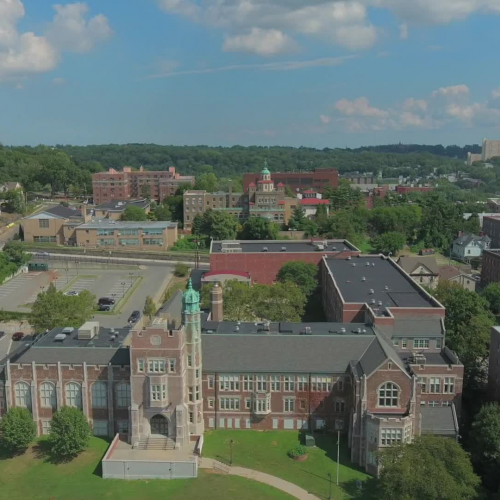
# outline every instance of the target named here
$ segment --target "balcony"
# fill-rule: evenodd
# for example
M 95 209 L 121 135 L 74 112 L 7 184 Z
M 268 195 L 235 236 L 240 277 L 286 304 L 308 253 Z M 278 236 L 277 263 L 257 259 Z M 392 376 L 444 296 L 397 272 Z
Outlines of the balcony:
M 261 416 L 267 415 L 271 413 L 271 393 L 263 393 L 253 392 L 251 400 L 251 410 L 254 415 L 263 415 Z

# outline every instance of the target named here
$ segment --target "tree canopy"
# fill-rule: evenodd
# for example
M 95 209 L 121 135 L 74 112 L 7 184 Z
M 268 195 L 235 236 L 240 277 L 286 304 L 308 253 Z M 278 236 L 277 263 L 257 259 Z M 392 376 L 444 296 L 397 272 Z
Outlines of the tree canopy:
M 387 232 L 381 234 L 372 240 L 372 244 L 377 252 L 387 255 L 391 254 L 394 255 L 403 248 L 406 242 L 406 238 L 404 234 L 399 232 Z
M 0 443 L 11 452 L 16 453 L 25 451 L 33 440 L 36 438 L 36 424 L 30 412 L 27 408 L 17 407 L 9 409 L 0 421 Z
M 274 223 L 264 218 L 252 216 L 246 221 L 239 236 L 244 240 L 274 240 L 278 238 L 279 227 Z
M 299 287 L 304 295 L 307 297 L 312 294 L 318 285 L 318 281 L 317 277 L 318 273 L 318 268 L 315 264 L 307 263 L 300 261 L 291 261 L 282 266 L 277 275 L 277 279 L 282 283 L 289 282 L 293 283 Z
M 90 438 L 90 428 L 86 418 L 80 409 L 64 406 L 53 415 L 51 423 L 49 442 L 53 456 L 63 461 L 70 460 L 86 449 Z
M 128 205 L 125 209 L 121 215 L 121 221 L 147 221 L 147 216 L 145 212 L 142 208 L 132 205 Z
M 208 236 L 216 240 L 232 240 L 236 238 L 238 227 L 238 222 L 233 216 L 228 213 L 221 211 L 208 210 L 204 213 L 201 224 L 200 233 Z

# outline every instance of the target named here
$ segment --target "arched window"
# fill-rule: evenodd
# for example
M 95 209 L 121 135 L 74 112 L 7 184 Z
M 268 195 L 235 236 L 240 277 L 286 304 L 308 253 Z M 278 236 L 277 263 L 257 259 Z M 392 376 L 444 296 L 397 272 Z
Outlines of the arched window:
M 66 405 L 72 407 L 80 409 L 82 408 L 82 389 L 80 385 L 73 382 L 71 382 L 66 385 Z
M 399 393 L 400 391 L 398 386 L 394 383 L 390 382 L 387 382 L 381 386 L 378 391 L 378 407 L 398 407 Z
M 117 407 L 129 407 L 131 403 L 130 384 L 125 382 L 117 385 L 116 387 L 116 391 Z
M 16 406 L 31 409 L 31 389 L 29 384 L 24 382 L 17 382 L 15 385 L 15 392 Z
M 40 386 L 40 396 L 41 406 L 47 408 L 51 408 L 55 409 L 57 405 L 56 390 L 54 384 L 50 382 L 43 382 Z
M 92 385 L 92 408 L 107 408 L 108 404 L 107 389 L 107 383 L 99 381 Z

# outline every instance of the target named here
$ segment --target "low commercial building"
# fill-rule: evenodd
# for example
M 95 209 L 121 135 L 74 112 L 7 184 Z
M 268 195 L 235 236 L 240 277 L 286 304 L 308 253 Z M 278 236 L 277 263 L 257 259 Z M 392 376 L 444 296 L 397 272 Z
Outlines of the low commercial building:
M 95 248 L 101 247 L 109 249 L 116 248 L 134 250 L 144 250 L 155 251 L 166 250 L 176 242 L 178 237 L 177 226 L 177 222 L 160 221 L 154 222 L 117 221 L 106 219 L 78 225 L 74 229 L 76 245 L 80 247 Z

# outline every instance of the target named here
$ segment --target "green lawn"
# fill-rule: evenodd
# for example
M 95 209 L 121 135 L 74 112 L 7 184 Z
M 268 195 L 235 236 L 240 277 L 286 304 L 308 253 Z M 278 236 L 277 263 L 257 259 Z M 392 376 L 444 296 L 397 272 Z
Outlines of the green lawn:
M 230 457 L 230 440 L 233 439 L 233 465 L 240 466 L 262 471 L 279 477 L 298 485 L 320 498 L 328 499 L 329 493 L 329 484 L 328 473 L 332 473 L 333 482 L 336 478 L 337 440 L 336 434 L 316 435 L 316 448 L 308 448 L 309 458 L 303 462 L 297 462 L 287 457 L 287 451 L 293 446 L 299 442 L 299 433 L 291 431 L 244 431 L 218 430 L 205 432 L 205 439 L 203 451 L 203 456 L 216 458 L 227 463 Z M 369 480 L 369 476 L 350 463 L 350 453 L 344 438 L 341 438 L 340 454 L 339 487 L 333 484 L 332 491 L 332 498 L 336 500 L 354 498 L 366 500 L 371 489 L 365 482 L 365 491 L 361 492 L 357 489 L 355 483 L 356 479 Z
M 100 461 L 108 446 L 108 441 L 92 437 L 89 449 L 70 463 L 59 465 L 52 464 L 35 449 L 28 450 L 25 454 L 14 458 L 8 458 L 0 454 L 0 500 L 9 500 L 157 500 L 161 499 L 176 500 L 202 499 L 207 500 L 291 500 L 292 497 L 266 485 L 239 477 L 223 475 L 201 470 L 197 479 L 132 481 L 105 480 L 100 477 Z

